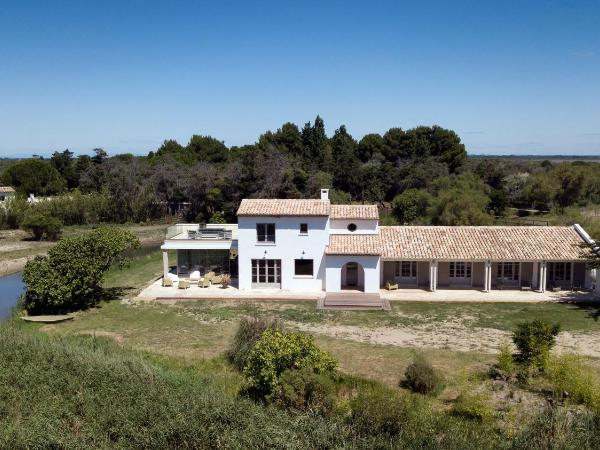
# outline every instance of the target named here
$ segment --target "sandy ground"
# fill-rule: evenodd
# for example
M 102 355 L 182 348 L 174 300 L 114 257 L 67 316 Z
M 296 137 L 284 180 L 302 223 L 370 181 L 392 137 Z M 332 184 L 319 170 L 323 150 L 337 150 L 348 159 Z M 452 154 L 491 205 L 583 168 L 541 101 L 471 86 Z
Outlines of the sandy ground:
M 456 351 L 473 351 L 493 354 L 497 353 L 499 344 L 504 340 L 510 340 L 511 333 L 489 328 L 468 327 L 457 321 L 450 321 L 436 322 L 431 324 L 419 326 L 387 327 L 367 327 L 329 324 L 314 324 L 290 322 L 289 325 L 306 332 L 315 333 L 337 338 L 373 344 L 407 347 L 445 349 Z M 575 352 L 587 356 L 600 358 L 600 333 L 561 332 L 558 338 L 557 347 L 558 352 Z

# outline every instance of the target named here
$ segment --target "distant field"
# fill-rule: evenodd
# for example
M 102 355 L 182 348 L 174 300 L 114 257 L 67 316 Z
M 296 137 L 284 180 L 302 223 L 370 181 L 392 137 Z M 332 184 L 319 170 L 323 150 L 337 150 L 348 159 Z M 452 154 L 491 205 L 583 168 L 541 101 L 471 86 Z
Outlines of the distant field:
M 517 160 L 541 161 L 547 160 L 553 162 L 571 162 L 575 161 L 590 162 L 600 162 L 600 155 L 505 155 L 469 154 L 468 157 L 474 159 L 494 159 Z

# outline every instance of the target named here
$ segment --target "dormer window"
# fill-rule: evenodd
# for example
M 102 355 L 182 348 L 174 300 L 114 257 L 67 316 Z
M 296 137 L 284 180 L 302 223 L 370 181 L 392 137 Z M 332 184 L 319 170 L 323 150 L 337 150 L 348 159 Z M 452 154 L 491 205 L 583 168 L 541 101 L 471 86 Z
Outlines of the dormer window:
M 300 226 L 300 234 L 303 235 L 307 235 L 308 233 L 308 224 L 306 223 L 301 223 Z
M 347 229 L 349 232 L 355 232 L 357 229 L 357 225 L 353 223 L 349 223 L 351 224 L 348 224 Z

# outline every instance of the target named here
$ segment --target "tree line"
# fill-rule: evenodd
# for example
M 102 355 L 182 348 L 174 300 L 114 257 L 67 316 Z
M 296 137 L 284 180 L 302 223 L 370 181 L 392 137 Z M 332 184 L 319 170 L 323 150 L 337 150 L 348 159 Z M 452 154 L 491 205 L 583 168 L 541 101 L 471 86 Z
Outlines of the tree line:
M 486 224 L 512 207 L 546 210 L 600 202 L 600 164 L 579 161 L 556 164 L 523 160 L 469 159 L 465 148 L 456 132 L 436 126 L 422 126 L 411 129 L 392 128 L 383 134 L 371 133 L 359 139 L 354 138 L 343 125 L 327 136 L 323 119 L 319 116 L 301 128 L 289 121 L 275 131 L 267 131 L 253 144 L 229 147 L 212 136 L 193 135 L 185 146 L 174 140 L 166 140 L 159 148 L 145 156 L 122 154 L 110 157 L 103 149 L 95 149 L 93 156 L 75 155 L 68 150 L 56 152 L 48 159 L 34 158 L 17 161 L 4 169 L 0 181 L 13 186 L 23 195 L 33 193 L 39 196 L 58 196 L 58 201 L 40 203 L 35 206 L 67 223 L 140 222 L 175 216 L 185 221 L 235 220 L 235 212 L 242 198 L 316 198 L 321 187 L 330 187 L 332 202 L 365 202 L 388 206 L 394 214 L 382 220 L 387 223 Z M 4 212 L 0 224 L 4 226 L 18 226 L 20 212 Z

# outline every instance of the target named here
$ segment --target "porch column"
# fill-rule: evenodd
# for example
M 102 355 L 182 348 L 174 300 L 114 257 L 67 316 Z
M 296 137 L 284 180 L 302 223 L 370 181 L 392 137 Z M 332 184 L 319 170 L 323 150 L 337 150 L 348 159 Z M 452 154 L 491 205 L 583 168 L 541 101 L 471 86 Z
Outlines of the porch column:
M 546 284 L 547 268 L 547 264 L 545 261 L 541 261 L 539 265 L 539 289 L 538 291 L 543 294 L 546 290 Z
M 596 276 L 596 271 L 597 270 L 586 267 L 584 283 L 584 289 L 587 289 L 591 290 L 593 286 L 593 280 L 596 279 L 597 275 Z
M 437 288 L 438 270 L 438 262 L 434 260 L 435 261 L 430 261 L 430 291 L 432 292 L 436 292 Z
M 163 271 L 164 277 L 167 277 L 169 272 L 168 252 L 168 251 L 164 249 L 162 250 L 163 262 Z
M 484 292 L 490 292 L 491 290 L 491 274 L 492 266 L 491 261 L 487 260 L 489 261 L 485 261 Z

